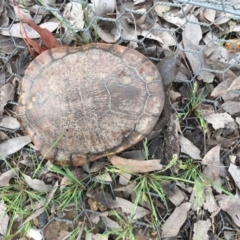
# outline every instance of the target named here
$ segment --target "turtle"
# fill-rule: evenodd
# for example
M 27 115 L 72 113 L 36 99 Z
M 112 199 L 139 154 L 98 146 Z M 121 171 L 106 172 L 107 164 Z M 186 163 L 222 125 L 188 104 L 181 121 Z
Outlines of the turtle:
M 141 53 L 131 48 L 116 44 L 92 43 L 78 47 L 71 47 L 63 46 L 47 50 L 34 59 L 26 69 L 21 85 L 21 90 L 16 111 L 17 115 L 22 127 L 31 138 L 36 148 L 42 155 L 44 159 L 48 159 L 54 164 L 68 166 L 80 166 L 103 157 L 117 154 L 134 145 L 149 135 L 159 119 L 164 107 L 165 99 L 165 93 L 161 76 L 158 69 L 173 63 L 171 58 L 166 59 L 165 64 L 156 65 Z M 167 72 L 167 86 L 172 81 L 180 64 L 178 64 L 171 73 Z

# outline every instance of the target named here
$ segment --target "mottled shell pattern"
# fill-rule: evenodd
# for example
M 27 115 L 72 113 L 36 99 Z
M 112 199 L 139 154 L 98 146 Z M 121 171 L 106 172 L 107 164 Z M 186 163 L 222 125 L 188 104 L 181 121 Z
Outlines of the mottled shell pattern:
M 150 133 L 157 121 L 162 111 L 164 103 L 164 95 L 161 77 L 155 65 L 143 55 L 133 49 L 118 45 L 104 44 L 99 43 L 86 45 L 77 48 L 59 47 L 44 52 L 31 62 L 26 71 L 22 81 L 21 90 L 17 112 L 21 123 L 26 132 L 30 135 L 34 144 L 44 157 L 57 165 L 79 166 L 102 157 L 118 153 L 137 143 Z

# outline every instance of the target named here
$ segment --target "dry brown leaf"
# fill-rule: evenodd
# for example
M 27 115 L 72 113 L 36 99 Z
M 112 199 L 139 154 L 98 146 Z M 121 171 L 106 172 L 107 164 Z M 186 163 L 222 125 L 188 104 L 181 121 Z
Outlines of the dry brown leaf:
M 16 129 L 20 128 L 20 125 L 19 122 L 16 120 L 17 119 L 9 116 L 4 116 L 0 121 L 0 127 L 11 129 Z
M 187 37 L 185 31 L 183 31 L 183 44 L 185 49 L 190 49 L 193 51 L 197 51 L 195 52 L 184 52 L 189 62 L 194 73 L 194 74 L 198 75 L 198 79 L 203 81 L 209 83 L 213 82 L 215 76 L 213 73 L 206 71 L 204 71 L 201 69 L 206 68 L 212 68 L 206 62 L 205 57 L 202 51 L 201 50 L 202 47 L 197 45 L 192 44 L 190 40 L 189 41 Z
M 231 163 L 230 164 L 228 171 L 231 175 L 235 183 L 239 190 L 240 190 L 240 171 L 239 167 Z
M 12 178 L 17 175 L 18 170 L 17 168 L 13 168 L 1 174 L 0 175 L 0 187 L 2 187 L 9 186 L 9 182 L 11 179 Z
M 201 164 L 204 165 L 208 165 L 204 168 L 203 172 L 207 177 L 216 183 L 220 186 L 221 186 L 220 169 L 221 165 L 220 160 L 220 153 L 221 145 L 219 144 L 208 151 L 202 160 Z M 213 186 L 217 192 L 221 192 L 220 188 L 219 187 L 217 188 Z
M 116 0 L 92 0 L 92 2 L 93 4 L 91 5 L 92 9 L 97 16 L 104 16 L 110 13 L 113 13 L 115 11 L 116 7 Z
M 160 160 L 151 160 L 143 161 L 130 159 L 126 159 L 116 156 L 114 156 L 109 159 L 109 160 L 114 166 L 120 169 L 124 172 L 131 173 L 144 173 L 153 171 L 162 170 L 163 168 L 162 164 L 160 164 Z
M 95 177 L 93 178 L 99 181 L 112 182 L 112 179 L 109 173 L 105 173 L 107 174 L 98 175 Z
M 3 200 L 0 200 L 0 235 L 5 236 L 7 233 L 9 218 L 9 217 L 6 211 L 7 209 L 7 208 Z
M 235 198 L 231 198 L 231 197 L 224 194 L 219 195 L 215 196 L 218 201 L 219 204 L 222 210 L 228 213 L 233 220 L 235 224 L 239 227 L 240 227 L 240 203 L 239 199 Z
M 42 240 L 43 238 L 42 239 L 42 234 L 41 229 L 31 228 L 30 228 L 26 235 L 28 235 L 26 236 L 30 239 L 38 240 Z
M 186 202 L 186 203 L 181 204 L 179 207 L 175 208 L 175 209 L 168 219 L 165 222 L 162 226 L 162 233 L 161 237 L 164 238 L 176 237 L 182 225 L 183 225 L 187 218 L 187 214 L 191 207 L 191 203 Z
M 226 127 L 228 123 L 234 122 L 234 119 L 227 113 L 215 113 L 205 116 L 202 117 L 209 123 L 212 124 L 212 125 L 215 130 Z
M 92 240 L 109 240 L 109 237 L 107 235 L 101 234 L 93 234 L 92 238 L 93 236 Z
M 4 36 L 12 36 L 18 38 L 22 38 L 26 36 L 24 35 L 22 35 L 21 32 L 21 25 L 20 23 L 16 23 L 12 25 L 10 30 L 0 30 L 0 34 L 1 34 Z M 40 37 L 39 33 L 29 26 L 28 24 L 24 23 L 23 24 L 29 38 L 33 39 L 40 38 Z M 46 29 L 50 32 L 52 32 L 58 27 L 60 23 L 58 22 L 46 22 L 39 25 L 42 29 Z
M 233 115 L 240 112 L 240 102 L 232 101 L 229 101 L 225 102 L 225 103 L 221 105 L 224 111 L 228 112 L 229 114 Z
M 28 136 L 23 136 L 21 137 L 17 137 L 6 141 L 1 144 L 0 145 L 0 158 L 2 157 L 4 158 L 11 154 L 12 154 L 22 149 L 22 147 L 23 147 L 31 142 L 31 138 Z
M 181 151 L 181 152 L 185 153 L 191 157 L 192 158 L 196 160 L 200 160 L 202 159 L 200 155 L 200 151 L 193 143 L 183 136 L 180 136 L 179 139 L 180 139 Z
M 149 214 L 150 212 L 150 211 L 144 208 L 137 206 L 133 203 L 129 201 L 122 198 L 117 197 L 115 198 L 117 199 L 113 200 L 111 195 L 108 193 L 97 192 L 93 194 L 88 193 L 87 195 L 92 198 L 96 201 L 102 204 L 102 205 L 111 209 L 121 208 L 123 212 L 127 213 L 128 214 L 133 214 L 133 210 L 136 210 L 134 211 L 135 215 L 133 217 L 134 220 L 141 218 Z
M 50 192 L 53 188 L 53 186 L 52 185 L 48 185 L 44 183 L 44 181 L 37 179 L 32 179 L 30 176 L 23 174 L 23 176 L 25 180 L 28 185 L 29 186 L 33 189 L 39 192 Z
M 121 173 L 119 177 L 119 184 L 124 185 L 130 184 L 129 183 L 129 182 L 131 178 L 132 175 L 128 173 Z
M 82 7 L 82 3 L 76 2 L 71 2 L 66 4 L 63 14 L 63 16 L 70 24 L 70 25 L 75 27 L 78 28 L 78 30 L 74 30 L 76 31 L 79 31 L 79 28 L 82 29 L 83 29 L 84 25 L 84 13 Z
M 202 239 L 207 240 L 209 239 L 208 231 L 211 226 L 211 223 L 209 219 L 205 220 L 198 220 L 195 224 L 194 222 L 194 227 L 193 232 L 194 230 L 193 240 L 198 240 Z
M 182 203 L 186 196 L 186 194 L 182 191 L 175 185 L 173 185 L 170 181 L 168 182 L 163 182 L 162 185 L 163 188 L 165 193 L 168 198 L 175 206 L 179 206 Z
M 22 226 L 28 222 L 36 218 L 42 213 L 45 211 L 45 207 L 42 207 L 38 209 L 28 216 L 26 219 L 21 225 Z
M 230 86 L 226 89 L 229 91 L 230 90 L 239 90 L 240 88 L 240 76 L 239 76 L 235 79 L 234 79 Z
M 16 17 L 20 19 L 24 17 L 24 19 L 27 19 L 32 20 L 32 18 L 30 14 L 29 10 L 28 10 L 25 8 L 21 8 L 17 6 L 13 6 L 14 12 Z
M 154 9 L 158 15 L 158 16 L 162 17 L 164 13 L 168 12 L 171 8 L 169 8 L 171 7 L 163 4 L 162 6 L 161 3 L 159 1 L 155 0 L 154 1 Z
M 204 189 L 204 204 L 203 202 L 204 209 L 211 213 L 214 213 L 218 211 L 219 209 L 218 204 L 217 206 L 216 199 L 215 200 L 214 196 L 212 192 L 212 188 L 209 186 Z
M 114 229 L 118 230 L 122 230 L 121 226 L 115 221 L 114 221 L 108 217 L 101 217 L 108 228 L 114 230 Z
M 192 21 L 186 23 L 184 31 L 185 33 L 186 38 L 193 44 L 197 46 L 202 38 L 202 31 L 197 18 L 192 14 L 189 16 L 188 17 L 189 21 Z M 194 23 L 191 23 L 192 22 Z
M 203 8 L 203 12 L 205 19 L 207 19 L 211 24 L 214 20 L 216 15 L 216 11 L 212 9 L 205 8 L 204 10 Z
M 0 88 L 0 117 L 1 119 L 3 114 L 4 108 L 4 107 L 7 103 L 8 101 L 13 100 L 14 96 L 14 94 L 15 90 L 13 85 L 9 83 L 8 83 L 4 85 Z
M 3 8 L 5 9 L 0 13 L 0 27 L 7 27 L 9 23 L 9 20 L 7 8 Z

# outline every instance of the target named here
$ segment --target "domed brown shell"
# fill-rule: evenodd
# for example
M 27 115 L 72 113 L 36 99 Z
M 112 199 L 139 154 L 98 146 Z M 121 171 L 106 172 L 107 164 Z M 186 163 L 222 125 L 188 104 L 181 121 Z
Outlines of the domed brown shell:
M 22 125 L 31 138 L 36 147 L 46 159 L 52 160 L 54 164 L 79 166 L 104 156 L 112 155 L 122 151 L 140 141 L 151 132 L 161 113 L 164 103 L 164 95 L 161 77 L 155 65 L 143 55 L 133 49 L 118 45 L 96 43 L 76 48 L 60 47 L 46 51 L 32 61 L 26 71 L 23 79 L 17 112 Z

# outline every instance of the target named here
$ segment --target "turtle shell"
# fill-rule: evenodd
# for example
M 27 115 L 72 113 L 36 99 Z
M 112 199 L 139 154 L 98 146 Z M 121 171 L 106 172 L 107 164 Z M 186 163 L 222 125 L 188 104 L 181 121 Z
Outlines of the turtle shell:
M 143 55 L 133 49 L 118 45 L 104 44 L 98 43 L 85 45 L 77 48 L 59 47 L 44 52 L 31 62 L 27 69 L 23 78 L 17 111 L 21 124 L 31 138 L 36 147 L 46 159 L 51 160 L 54 164 L 79 166 L 102 157 L 118 153 L 137 143 L 150 133 L 158 119 L 162 111 L 164 103 L 164 95 L 161 77 L 155 65 Z

